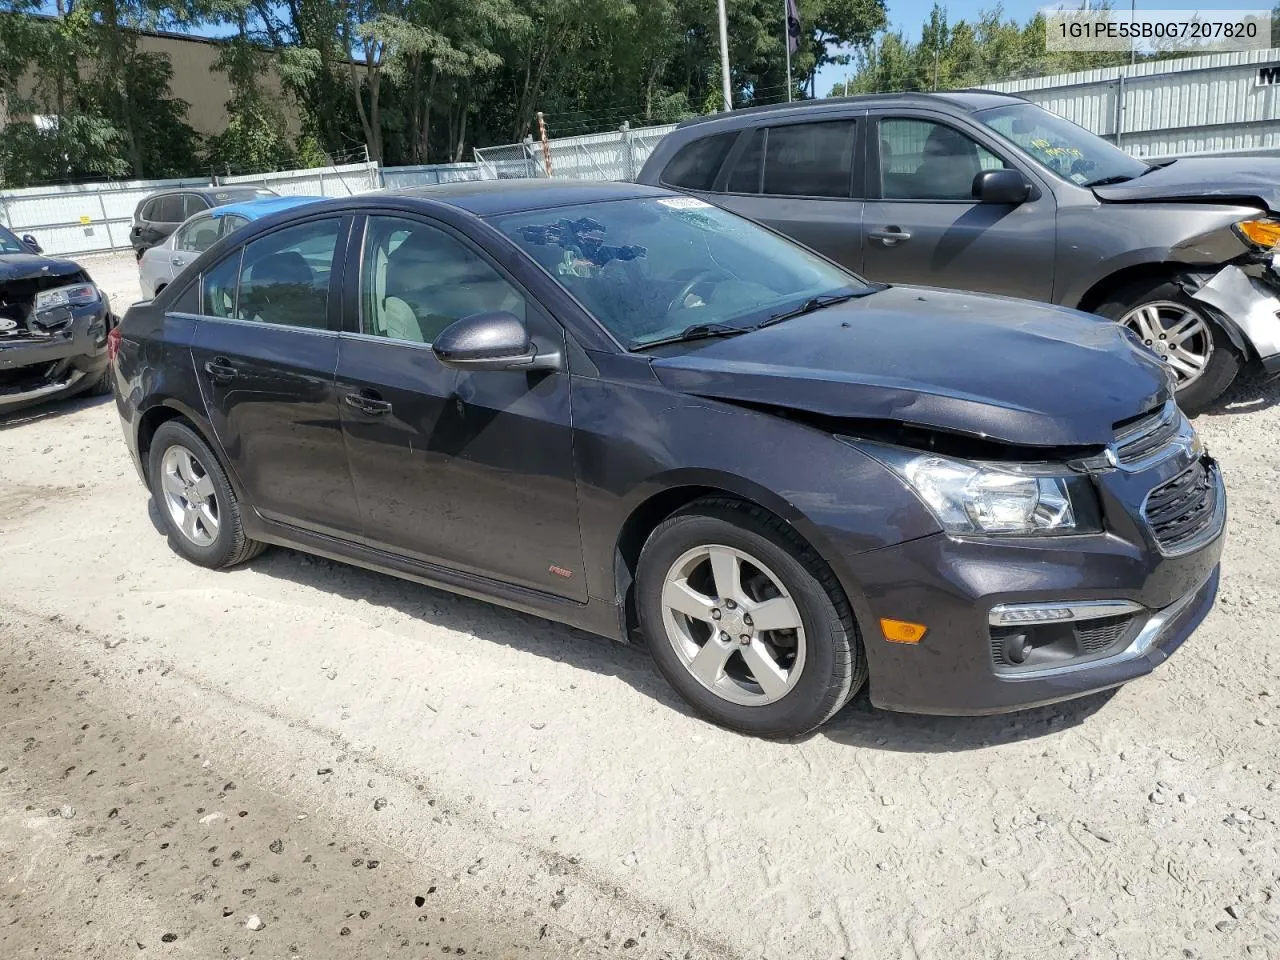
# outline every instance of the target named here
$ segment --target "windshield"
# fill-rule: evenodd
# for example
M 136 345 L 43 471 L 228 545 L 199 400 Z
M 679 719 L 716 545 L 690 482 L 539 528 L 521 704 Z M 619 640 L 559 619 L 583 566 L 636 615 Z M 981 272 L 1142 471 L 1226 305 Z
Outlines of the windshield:
M 1022 149 L 1054 174 L 1077 185 L 1088 186 L 1104 181 L 1117 182 L 1137 177 L 1148 169 L 1147 164 L 1130 156 L 1115 146 L 1069 121 L 1030 103 L 1021 103 L 977 112 L 975 116 L 987 126 Z
M 16 236 L 3 227 L 0 227 L 0 253 L 8 254 L 31 253 L 31 251 L 23 245 Z
M 704 324 L 746 329 L 780 311 L 798 308 L 812 297 L 867 290 L 865 282 L 751 222 L 693 197 L 676 196 L 608 201 L 531 211 L 494 218 L 495 225 L 581 302 L 620 342 L 634 349 Z

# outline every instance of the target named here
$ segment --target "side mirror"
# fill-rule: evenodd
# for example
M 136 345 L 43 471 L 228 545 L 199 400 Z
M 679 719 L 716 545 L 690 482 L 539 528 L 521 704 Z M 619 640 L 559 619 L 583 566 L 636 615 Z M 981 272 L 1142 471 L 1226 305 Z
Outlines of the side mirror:
M 988 204 L 1018 205 L 1026 201 L 1031 194 L 1031 185 L 1020 171 L 1010 169 L 985 170 L 975 176 L 972 186 L 972 196 L 981 203 Z
M 34 254 L 41 254 L 44 250 L 32 234 L 26 234 L 21 237 L 22 243 L 28 247 Z
M 559 368 L 561 362 L 559 352 L 540 353 L 530 337 L 524 322 L 511 313 L 499 311 L 474 314 L 457 320 L 438 335 L 432 345 L 432 350 L 441 363 L 452 368 L 470 370 L 543 370 Z

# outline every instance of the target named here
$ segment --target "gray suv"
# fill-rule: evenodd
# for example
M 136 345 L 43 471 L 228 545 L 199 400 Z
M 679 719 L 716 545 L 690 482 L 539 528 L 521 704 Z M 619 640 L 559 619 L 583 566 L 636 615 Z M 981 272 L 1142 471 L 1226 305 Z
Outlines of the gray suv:
M 1123 323 L 1164 360 L 1177 378 L 1179 405 L 1194 413 L 1222 394 L 1245 363 L 1280 373 L 1280 277 L 1272 248 L 1280 238 L 1280 160 L 1200 158 L 1148 163 L 1022 98 L 982 91 L 956 93 L 879 95 L 743 110 L 685 122 L 662 140 L 637 179 L 687 191 L 770 226 L 873 280 L 958 288 L 1046 301 L 1100 314 Z
M 159 191 L 144 198 L 136 207 L 129 240 L 139 261 L 145 251 L 160 244 L 173 233 L 182 222 L 199 213 L 226 204 L 276 196 L 274 191 L 261 186 L 243 185 L 175 188 Z

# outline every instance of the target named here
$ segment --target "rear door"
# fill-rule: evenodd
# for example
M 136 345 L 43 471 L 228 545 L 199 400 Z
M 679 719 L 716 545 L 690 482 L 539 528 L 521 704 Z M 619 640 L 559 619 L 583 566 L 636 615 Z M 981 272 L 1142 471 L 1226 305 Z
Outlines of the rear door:
M 140 221 L 133 226 L 132 241 L 136 248 L 145 249 L 162 242 L 185 219 L 183 194 L 162 194 L 145 202 L 140 213 Z
M 906 110 L 871 116 L 867 140 L 868 197 L 864 214 L 864 275 L 875 281 L 932 285 L 1046 300 L 1052 295 L 1055 253 L 1056 205 L 1052 192 L 1041 185 L 1037 176 L 995 140 L 951 117 Z M 1021 170 L 1035 186 L 1031 199 L 1019 205 L 980 204 L 973 199 L 972 182 L 980 171 L 1007 167 Z
M 193 339 L 192 356 L 209 418 L 219 442 L 253 506 L 268 519 L 348 539 L 360 535 L 359 513 L 347 466 L 334 380 L 338 351 L 340 264 L 351 217 L 327 216 L 288 225 L 255 239 L 207 270 L 202 278 L 201 317 Z
M 746 131 L 733 148 L 717 179 L 715 203 L 762 223 L 810 247 L 855 271 L 862 269 L 862 232 L 861 169 L 854 159 L 860 156 L 861 122 L 855 115 L 834 119 L 821 119 L 759 127 Z
M 567 371 L 461 371 L 442 366 L 430 348 L 431 341 L 453 321 L 478 312 L 505 311 L 522 318 L 542 351 L 565 351 L 565 332 L 481 250 L 448 226 L 425 218 L 387 214 L 368 217 L 362 241 L 348 261 L 362 264 L 359 273 L 347 271 L 346 331 L 341 337 L 337 379 L 342 421 L 367 542 L 413 558 L 578 600 L 586 600 L 577 507 Z

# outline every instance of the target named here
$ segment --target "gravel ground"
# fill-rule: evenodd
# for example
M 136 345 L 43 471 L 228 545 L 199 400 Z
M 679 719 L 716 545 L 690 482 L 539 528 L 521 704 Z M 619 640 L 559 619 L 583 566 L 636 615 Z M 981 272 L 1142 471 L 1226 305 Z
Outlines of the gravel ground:
M 1110 694 L 1011 716 L 970 719 L 915 718 L 872 711 L 861 699 L 804 743 L 776 744 L 735 736 L 692 718 L 643 654 L 545 621 L 285 550 L 272 550 L 242 569 L 213 574 L 169 552 L 124 448 L 111 404 L 70 402 L 0 423 L 0 538 L 5 585 L 0 612 L 0 955 L 122 956 L 137 943 L 164 956 L 424 956 L 461 948 L 475 955 L 827 958 L 1280 958 L 1280 685 L 1274 626 L 1280 616 L 1280 386 L 1249 380 L 1197 425 L 1224 466 L 1232 505 L 1221 600 L 1200 631 L 1159 672 Z M 136 293 L 130 257 L 85 261 L 120 309 Z M 238 849 L 251 864 L 243 881 L 226 859 Z

